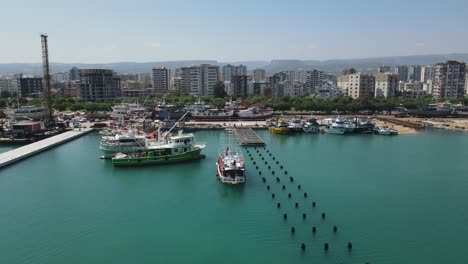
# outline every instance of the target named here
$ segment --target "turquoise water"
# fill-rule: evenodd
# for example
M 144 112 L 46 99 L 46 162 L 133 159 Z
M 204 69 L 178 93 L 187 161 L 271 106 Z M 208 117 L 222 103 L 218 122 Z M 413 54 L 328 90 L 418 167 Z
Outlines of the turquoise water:
M 259 131 L 275 157 L 288 172 L 287 176 L 267 158 L 275 173 L 266 177 L 273 190 L 267 191 L 252 163 L 248 161 L 248 183 L 244 186 L 226 186 L 218 182 L 215 176 L 215 164 L 220 132 L 196 132 L 197 140 L 207 142 L 206 159 L 180 165 L 136 168 L 113 168 L 109 160 L 99 160 L 99 134 L 88 135 L 0 170 L 0 263 L 290 263 L 468 263 L 468 255 L 464 252 L 468 239 L 468 166 L 466 162 L 468 151 L 468 137 L 464 134 L 427 133 L 413 136 L 351 136 L 319 135 L 281 136 Z M 331 244 L 328 253 L 323 252 L 323 242 Z M 259 166 L 260 160 L 253 148 L 249 148 Z M 345 246 L 349 240 L 354 244 L 350 253 Z M 308 248 L 302 254 L 299 247 L 303 241 Z M 296 235 L 290 236 L 290 226 L 296 226 Z M 311 226 L 317 226 L 316 236 L 311 235 Z M 295 177 L 294 185 L 287 181 L 288 175 Z M 260 169 L 265 176 L 268 170 L 263 163 Z M 332 225 L 337 225 L 339 231 L 333 235 Z M 279 185 L 273 180 L 277 175 L 282 179 Z M 320 212 L 326 212 L 326 219 L 321 221 Z M 281 219 L 284 212 L 288 213 L 288 221 Z M 297 184 L 302 184 L 302 192 L 297 191 Z M 287 192 L 292 192 L 292 200 L 287 199 Z M 316 208 L 310 207 L 313 200 L 318 204 Z M 302 212 L 307 213 L 307 220 L 302 219 Z M 285 193 L 280 189 L 283 184 L 287 187 Z M 294 202 L 299 202 L 299 209 L 294 208 Z M 276 208 L 277 201 L 281 202 L 281 209 Z M 275 200 L 270 197 L 273 191 L 276 195 Z M 309 197 L 302 197 L 305 190 Z

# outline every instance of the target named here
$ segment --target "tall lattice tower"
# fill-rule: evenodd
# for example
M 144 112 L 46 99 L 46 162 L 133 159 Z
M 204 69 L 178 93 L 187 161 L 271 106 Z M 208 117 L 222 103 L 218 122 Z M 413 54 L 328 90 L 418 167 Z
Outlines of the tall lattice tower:
M 45 119 L 50 124 L 53 119 L 52 98 L 51 90 L 50 77 L 49 67 L 48 48 L 48 44 L 47 40 L 48 36 L 47 34 L 41 34 L 42 50 L 43 68 L 43 72 L 44 78 L 43 76 L 44 84 L 44 96 L 46 100 L 46 105 L 47 111 Z

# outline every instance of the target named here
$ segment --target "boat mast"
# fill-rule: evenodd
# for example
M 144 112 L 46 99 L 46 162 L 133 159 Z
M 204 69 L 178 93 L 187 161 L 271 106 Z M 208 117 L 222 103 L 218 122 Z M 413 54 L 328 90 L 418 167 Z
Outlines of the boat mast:
M 187 112 L 189 111 L 185 112 L 183 116 L 167 131 L 166 135 L 169 135 L 170 133 L 180 122 L 189 112 Z

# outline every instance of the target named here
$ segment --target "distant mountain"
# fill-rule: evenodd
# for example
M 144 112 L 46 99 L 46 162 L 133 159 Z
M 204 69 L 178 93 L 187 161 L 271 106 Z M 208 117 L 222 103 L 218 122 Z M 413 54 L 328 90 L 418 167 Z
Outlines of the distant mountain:
M 462 53 L 458 54 L 434 55 L 395 56 L 391 57 L 366 58 L 360 59 L 340 59 L 320 61 L 310 60 L 301 61 L 299 60 L 275 60 L 263 68 L 268 72 L 272 73 L 285 70 L 308 69 L 316 69 L 331 73 L 340 74 L 342 69 L 343 69 L 352 67 L 363 72 L 375 72 L 378 66 L 383 65 L 395 66 L 398 65 L 430 65 L 441 62 L 444 62 L 448 60 L 455 60 L 468 62 L 468 53 Z
M 281 71 L 303 69 L 316 69 L 335 74 L 339 74 L 342 69 L 353 67 L 362 72 L 375 72 L 378 66 L 383 65 L 395 66 L 396 65 L 431 65 L 440 62 L 444 62 L 448 60 L 455 60 L 468 62 L 468 53 L 461 53 L 457 54 L 431 55 L 398 56 L 356 59 L 338 59 L 321 61 L 313 60 L 288 60 L 254 61 L 220 62 L 212 60 L 169 61 L 151 62 L 123 62 L 99 64 L 61 63 L 50 63 L 51 72 L 58 72 L 67 71 L 73 67 L 84 68 L 94 68 L 111 69 L 120 73 L 150 73 L 152 68 L 158 66 L 165 66 L 172 69 L 183 66 L 193 64 L 200 64 L 204 63 L 220 65 L 231 64 L 235 65 L 242 64 L 247 66 L 250 71 L 256 68 L 264 68 L 269 74 Z M 42 74 L 42 64 L 38 63 L 13 63 L 9 64 L 0 64 L 0 74 L 17 73 L 40 75 Z

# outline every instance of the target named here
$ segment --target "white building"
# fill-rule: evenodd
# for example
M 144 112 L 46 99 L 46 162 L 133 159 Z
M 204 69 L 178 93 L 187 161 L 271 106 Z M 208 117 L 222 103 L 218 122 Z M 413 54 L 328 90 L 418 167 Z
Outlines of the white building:
M 380 73 L 376 74 L 375 81 L 375 97 L 378 98 L 386 98 L 393 97 L 395 96 L 399 86 L 399 76 L 400 75 L 387 72 L 385 73 Z
M 338 78 L 337 87 L 343 90 L 347 96 L 352 97 L 353 99 L 365 97 L 368 98 L 373 98 L 375 93 L 375 76 L 370 74 L 360 73 L 355 73 L 353 74 L 343 75 Z
M 232 81 L 232 76 L 246 76 L 247 74 L 247 66 L 243 65 L 239 65 L 237 66 L 228 64 L 222 67 L 222 80 L 225 81 Z
M 59 73 L 55 73 L 51 74 L 51 78 L 53 82 L 68 82 L 69 80 L 69 72 L 57 72 Z
M 432 80 L 434 77 L 434 67 L 432 66 L 425 66 L 421 67 L 421 76 L 420 81 L 423 82 L 423 83 L 429 81 L 427 80 Z
M 0 78 L 0 92 L 4 92 L 2 91 L 8 92 L 11 94 L 19 92 L 18 91 L 18 82 L 17 78 L 11 77 L 2 77 L 4 78 Z
M 201 97 L 206 96 L 213 96 L 213 88 L 216 83 L 220 81 L 220 77 L 219 66 L 215 65 L 203 64 L 202 65 L 198 65 L 186 67 L 181 67 L 181 79 L 180 92 L 183 94 L 189 94 L 193 96 Z
M 434 98 L 463 98 L 465 93 L 465 79 L 466 75 L 465 68 L 465 63 L 456 61 L 448 61 L 445 63 L 439 63 L 434 65 L 435 71 L 434 70 L 433 89 L 433 94 L 432 92 Z

